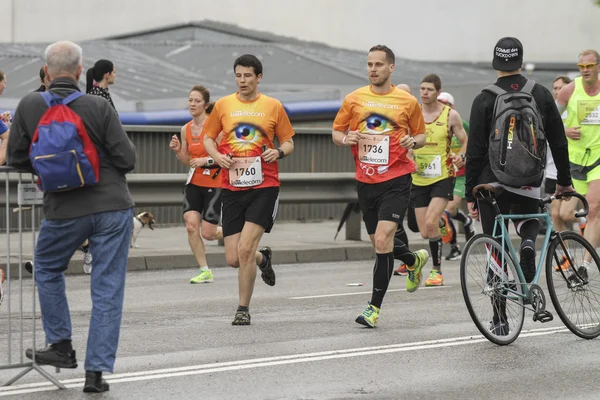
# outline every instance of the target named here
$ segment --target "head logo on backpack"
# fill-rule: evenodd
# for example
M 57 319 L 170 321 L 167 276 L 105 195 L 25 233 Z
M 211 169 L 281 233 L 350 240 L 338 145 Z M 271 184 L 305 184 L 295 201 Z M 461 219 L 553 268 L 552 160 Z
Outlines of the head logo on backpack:
M 29 152 L 29 156 L 34 170 L 39 179 L 37 183 L 40 189 L 45 192 L 54 192 L 71 190 L 87 186 L 95 185 L 99 180 L 100 166 L 98 151 L 90 138 L 80 117 L 67 105 L 85 94 L 77 91 L 64 98 L 48 92 L 40 93 L 49 107 L 43 115 L 39 122 L 33 137 Z
M 546 161 L 547 148 L 542 116 L 534 98 L 531 93 L 536 83 L 532 80 L 528 80 L 521 91 L 507 92 L 495 85 L 491 85 L 483 89 L 497 95 L 492 120 L 488 151 L 489 159 L 492 171 L 500 183 L 513 187 L 531 186 L 539 187 L 542 183 Z

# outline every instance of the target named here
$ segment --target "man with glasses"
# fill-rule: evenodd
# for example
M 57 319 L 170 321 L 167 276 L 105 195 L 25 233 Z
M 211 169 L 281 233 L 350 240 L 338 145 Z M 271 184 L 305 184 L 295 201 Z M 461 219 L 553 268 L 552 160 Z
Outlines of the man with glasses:
M 596 248 L 600 240 L 600 226 L 598 216 L 600 212 L 600 95 L 599 64 L 600 56 L 596 50 L 585 50 L 579 54 L 578 67 L 582 75 L 562 88 L 559 93 L 556 102 L 561 115 L 566 109 L 568 114 L 565 123 L 568 144 L 572 178 L 575 190 L 579 193 L 585 195 L 590 207 L 584 237 Z M 573 199 L 569 201 L 577 201 Z

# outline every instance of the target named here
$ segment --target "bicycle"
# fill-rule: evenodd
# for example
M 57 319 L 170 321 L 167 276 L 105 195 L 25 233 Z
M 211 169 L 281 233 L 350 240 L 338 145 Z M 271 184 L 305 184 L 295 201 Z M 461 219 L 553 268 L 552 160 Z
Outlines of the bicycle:
M 473 194 L 480 200 L 491 201 L 497 213 L 494 225 L 493 235 L 478 234 L 471 238 L 464 249 L 460 267 L 461 288 L 468 311 L 479 331 L 489 340 L 498 345 L 507 345 L 515 341 L 520 333 L 524 322 L 525 310 L 533 311 L 533 321 L 545 323 L 553 320 L 553 314 L 546 309 L 546 300 L 544 292 L 538 284 L 544 261 L 548 291 L 555 309 L 561 320 L 572 333 L 584 339 L 592 339 L 600 336 L 600 285 L 600 258 L 591 244 L 579 234 L 570 231 L 556 232 L 546 205 L 557 199 L 565 197 L 575 197 L 582 201 L 585 210 L 576 214 L 577 218 L 587 215 L 589 207 L 585 197 L 575 192 L 531 201 L 539 201 L 543 213 L 522 215 L 516 214 L 501 214 L 495 197 L 505 189 L 484 184 L 474 187 Z M 515 262 L 518 258 L 508 233 L 508 220 L 525 218 L 544 218 L 547 226 L 544 242 L 532 282 L 526 282 L 520 264 Z M 598 285 L 598 293 L 593 292 Z

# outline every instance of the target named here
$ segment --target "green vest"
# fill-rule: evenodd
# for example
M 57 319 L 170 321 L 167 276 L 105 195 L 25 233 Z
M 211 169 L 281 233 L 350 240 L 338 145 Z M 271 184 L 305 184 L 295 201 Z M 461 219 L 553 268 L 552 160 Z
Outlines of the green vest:
M 568 139 L 570 161 L 576 164 L 586 166 L 590 165 L 600 158 L 600 94 L 592 97 L 587 94 L 584 89 L 581 76 L 574 79 L 574 90 L 567 105 L 567 118 L 565 122 L 565 128 L 580 127 L 581 136 L 579 140 Z

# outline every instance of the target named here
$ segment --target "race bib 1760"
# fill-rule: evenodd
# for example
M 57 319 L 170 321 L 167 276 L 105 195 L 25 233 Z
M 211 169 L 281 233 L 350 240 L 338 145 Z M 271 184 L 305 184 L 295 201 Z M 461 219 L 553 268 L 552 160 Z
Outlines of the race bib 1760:
M 362 134 L 359 139 L 358 146 L 358 153 L 359 159 L 362 163 L 376 165 L 389 165 L 389 135 L 366 135 Z
M 229 170 L 229 182 L 231 186 L 238 187 L 250 187 L 260 185 L 263 181 L 261 158 L 262 157 L 259 156 L 255 157 L 247 157 L 233 158 L 233 164 Z

